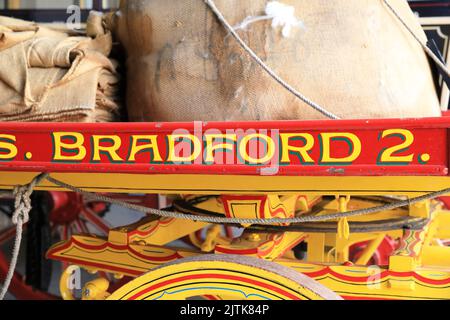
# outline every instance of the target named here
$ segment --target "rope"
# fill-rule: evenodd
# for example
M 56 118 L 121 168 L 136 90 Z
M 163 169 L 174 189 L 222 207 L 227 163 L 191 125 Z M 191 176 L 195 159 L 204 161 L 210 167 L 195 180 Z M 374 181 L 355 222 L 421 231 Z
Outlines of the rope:
M 259 58 L 257 54 L 245 43 L 235 30 L 229 23 L 220 11 L 216 6 L 213 0 L 204 0 L 205 2 L 223 25 L 228 32 L 235 38 L 240 45 L 255 61 L 258 64 L 277 82 L 291 93 L 308 105 L 317 111 L 329 118 L 334 120 L 340 119 L 339 117 L 325 109 L 302 94 L 290 85 L 277 74 Z
M 384 3 L 392 13 L 406 29 L 421 46 L 426 53 L 442 70 L 444 72 L 450 77 L 450 71 L 449 69 L 433 51 L 424 43 L 422 41 L 416 34 L 399 14 L 391 5 L 388 1 L 389 0 L 383 0 Z
M 40 174 L 27 185 L 16 187 L 13 193 L 15 197 L 15 210 L 12 217 L 12 221 L 16 226 L 16 234 L 10 266 L 0 293 L 0 300 L 4 299 L 12 280 L 16 267 L 22 241 L 23 225 L 29 221 L 29 213 L 32 209 L 30 197 L 35 187 L 40 184 L 43 179 L 61 187 L 83 195 L 90 199 L 115 204 L 133 210 L 162 217 L 172 218 L 218 224 L 244 224 L 251 225 L 255 224 L 264 225 L 294 223 L 319 222 L 373 214 L 382 211 L 396 209 L 439 197 L 450 193 L 450 188 L 445 189 L 414 198 L 376 207 L 320 216 L 307 216 L 292 218 L 252 219 L 225 218 L 209 216 L 197 216 L 153 209 L 85 191 L 55 179 L 46 174 Z M 328 111 L 299 92 L 285 81 L 261 60 L 257 55 L 240 37 L 216 6 L 213 0 L 204 0 L 209 7 L 223 25 L 231 34 L 245 51 L 276 81 L 295 96 L 314 109 L 329 118 L 334 119 L 339 119 L 339 117 Z M 434 53 L 427 45 L 423 43 L 387 0 L 382 0 L 394 15 L 419 44 L 431 59 L 450 77 L 450 70 Z
M 395 202 L 380 206 L 339 213 L 317 216 L 306 216 L 284 219 L 286 218 L 260 219 L 246 219 L 230 218 L 210 216 L 197 216 L 190 214 L 184 214 L 176 212 L 158 210 L 139 205 L 129 203 L 102 195 L 91 193 L 58 180 L 52 177 L 48 173 L 43 173 L 34 178 L 28 185 L 19 186 L 14 189 L 15 203 L 15 210 L 13 214 L 12 220 L 16 227 L 16 236 L 10 266 L 0 293 L 0 300 L 3 300 L 11 283 L 17 263 L 22 239 L 23 225 L 29 221 L 29 213 L 32 209 L 30 197 L 35 187 L 45 179 L 51 183 L 60 187 L 80 194 L 84 196 L 88 199 L 114 204 L 129 209 L 148 214 L 152 214 L 161 217 L 195 221 L 216 224 L 266 225 L 281 224 L 290 224 L 312 222 L 321 222 L 358 216 L 368 215 L 382 211 L 391 210 L 407 206 L 424 201 L 436 198 L 450 193 L 450 188 L 448 188 L 410 199 Z
M 245 51 L 276 81 L 286 89 L 298 98 L 317 111 L 331 119 L 340 119 L 338 116 L 328 111 L 299 92 L 285 81 L 261 60 L 257 55 L 242 39 L 237 33 L 235 29 L 231 26 L 212 0 L 204 0 L 209 7 L 226 29 L 236 40 Z M 385 5 L 420 45 L 426 53 L 441 69 L 444 72 L 450 77 L 450 71 L 446 64 L 444 64 L 436 54 L 424 43 L 422 41 L 408 25 L 405 21 L 391 5 L 387 0 L 383 0 Z
M 382 211 L 391 210 L 407 206 L 424 201 L 436 198 L 450 193 L 450 188 L 445 189 L 414 198 L 395 202 L 380 206 L 339 213 L 317 216 L 304 216 L 292 218 L 254 219 L 248 219 L 230 218 L 210 216 L 197 216 L 190 214 L 186 214 L 149 208 L 139 205 L 129 203 L 119 200 L 85 191 L 58 180 L 50 176 L 44 177 L 53 184 L 65 189 L 84 195 L 86 198 L 102 202 L 107 202 L 129 209 L 147 214 L 151 214 L 166 218 L 171 218 L 217 224 L 265 225 L 293 223 L 320 222 L 352 217 L 368 215 Z
M 15 188 L 13 193 L 15 197 L 15 210 L 12 217 L 13 224 L 16 225 L 16 232 L 13 250 L 9 268 L 3 285 L 0 294 L 0 300 L 4 299 L 8 290 L 14 275 L 20 250 L 23 232 L 23 225 L 29 221 L 29 214 L 32 208 L 31 203 L 31 195 L 34 189 L 48 174 L 41 174 L 33 179 L 28 185 L 18 186 Z

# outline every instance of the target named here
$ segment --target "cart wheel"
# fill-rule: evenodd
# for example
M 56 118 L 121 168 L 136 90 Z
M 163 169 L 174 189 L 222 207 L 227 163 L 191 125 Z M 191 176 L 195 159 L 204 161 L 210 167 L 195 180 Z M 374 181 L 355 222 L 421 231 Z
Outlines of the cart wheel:
M 339 296 L 314 280 L 289 268 L 264 260 L 248 257 L 228 255 L 205 255 L 182 259 L 155 269 L 148 273 L 132 281 L 111 295 L 108 300 L 182 300 L 199 297 L 210 296 L 217 296 L 223 299 L 238 300 L 342 300 Z

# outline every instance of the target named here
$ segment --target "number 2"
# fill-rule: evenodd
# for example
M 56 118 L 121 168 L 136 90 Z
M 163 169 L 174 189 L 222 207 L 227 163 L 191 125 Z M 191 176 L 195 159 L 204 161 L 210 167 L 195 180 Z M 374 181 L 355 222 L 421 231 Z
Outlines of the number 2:
M 414 135 L 409 130 L 399 129 L 389 129 L 391 130 L 386 130 L 381 134 L 381 140 L 389 137 L 398 137 L 402 139 L 403 143 L 382 150 L 378 158 L 378 162 L 381 164 L 407 164 L 412 162 L 414 158 L 414 154 L 407 155 L 403 156 L 398 156 L 397 154 L 408 150 L 414 141 Z

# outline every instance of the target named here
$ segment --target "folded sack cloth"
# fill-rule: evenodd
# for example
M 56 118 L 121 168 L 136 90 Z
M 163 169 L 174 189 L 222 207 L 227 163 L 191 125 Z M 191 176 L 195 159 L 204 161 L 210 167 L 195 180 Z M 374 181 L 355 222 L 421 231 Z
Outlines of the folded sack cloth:
M 120 108 L 120 97 L 119 90 L 120 78 L 117 72 L 117 62 L 108 58 L 112 48 L 112 35 L 108 32 L 98 32 L 93 38 L 85 36 L 76 35 L 70 31 L 65 32 L 15 19 L 0 17 L 0 121 L 60 121 L 97 122 L 114 121 L 118 119 Z M 99 23 L 96 19 L 90 21 Z
M 49 25 L 47 27 L 28 21 L 1 16 L 0 17 L 0 51 L 34 37 L 47 37 L 57 39 L 63 39 L 76 34 L 76 33 L 70 30 L 57 29 Z

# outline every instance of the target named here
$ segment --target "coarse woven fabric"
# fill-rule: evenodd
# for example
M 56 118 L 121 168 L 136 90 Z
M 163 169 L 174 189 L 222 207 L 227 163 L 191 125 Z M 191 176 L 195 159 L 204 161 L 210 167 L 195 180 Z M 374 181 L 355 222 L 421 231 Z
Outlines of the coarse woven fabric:
M 293 28 L 289 37 L 283 37 L 280 28 L 272 28 L 272 21 L 258 21 L 237 32 L 266 64 L 297 90 L 329 111 L 344 119 L 365 118 L 386 118 L 431 117 L 440 115 L 439 101 L 428 60 L 422 48 L 381 0 L 282 0 L 281 3 L 294 6 L 296 16 L 305 26 Z M 318 119 L 325 117 L 300 101 L 266 74 L 225 30 L 203 0 L 130 0 L 121 2 L 120 10 L 111 18 L 110 25 L 127 51 L 127 107 L 130 121 L 259 120 Z M 240 25 L 248 16 L 263 16 L 268 0 L 214 0 L 217 6 L 231 25 Z M 392 6 L 422 40 L 426 42 L 426 36 L 406 0 L 389 0 Z
M 119 88 L 119 76 L 116 70 L 118 64 L 113 60 L 108 58 L 112 47 L 112 36 L 110 32 L 100 31 L 99 27 L 89 27 L 97 32 L 90 37 L 80 35 L 70 30 L 54 29 L 49 26 L 45 27 L 34 23 L 0 16 L 0 121 L 13 121 L 98 122 L 113 121 L 118 118 L 120 105 Z M 97 20 L 90 20 L 101 25 Z

